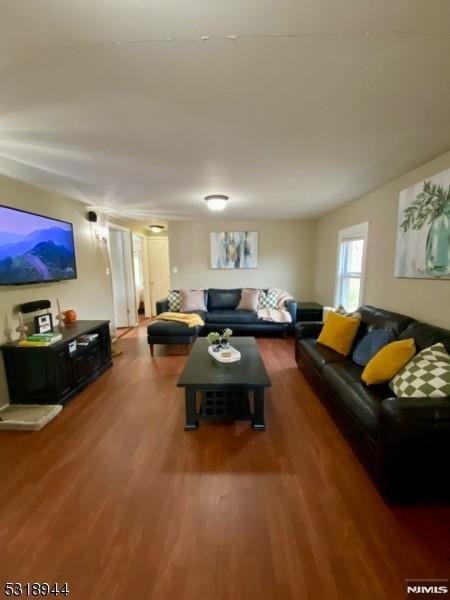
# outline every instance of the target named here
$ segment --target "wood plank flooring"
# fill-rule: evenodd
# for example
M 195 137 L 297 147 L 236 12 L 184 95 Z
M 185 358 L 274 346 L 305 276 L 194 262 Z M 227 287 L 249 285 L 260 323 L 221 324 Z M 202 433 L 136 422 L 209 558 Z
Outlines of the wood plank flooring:
M 68 581 L 72 600 L 232 600 L 350 599 L 393 600 L 405 598 L 404 578 L 448 577 L 450 573 L 450 506 L 387 507 L 360 464 L 294 363 L 292 340 L 266 339 L 257 340 L 274 386 L 267 394 L 267 432 L 254 432 L 248 424 L 224 425 L 203 424 L 197 432 L 183 432 L 184 412 L 183 391 L 174 385 L 186 359 L 183 348 L 155 347 L 156 358 L 151 361 L 143 324 L 117 342 L 125 353 L 114 361 L 114 367 L 73 400 L 56 420 L 39 433 L 0 432 L 0 597 L 5 581 Z

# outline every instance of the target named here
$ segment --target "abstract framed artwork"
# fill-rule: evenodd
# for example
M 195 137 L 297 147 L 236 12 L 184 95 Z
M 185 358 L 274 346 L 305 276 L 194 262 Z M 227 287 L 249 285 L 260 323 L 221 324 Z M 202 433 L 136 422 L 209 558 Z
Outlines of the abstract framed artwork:
M 212 232 L 210 235 L 210 243 L 211 269 L 247 269 L 258 268 L 258 232 L 254 231 L 238 231 L 234 232 Z
M 440 279 L 450 279 L 450 169 L 446 170 L 399 193 L 399 205 L 395 270 L 394 275 L 398 277 Z

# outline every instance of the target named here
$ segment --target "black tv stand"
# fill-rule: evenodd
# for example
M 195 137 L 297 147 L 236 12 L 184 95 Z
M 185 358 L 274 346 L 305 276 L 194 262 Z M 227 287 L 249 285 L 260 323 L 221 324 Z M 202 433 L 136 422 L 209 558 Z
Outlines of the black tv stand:
M 11 404 L 66 404 L 69 400 L 112 365 L 109 321 L 78 321 L 61 329 L 62 340 L 47 347 L 21 347 L 15 342 L 4 344 L 1 348 L 4 358 Z M 86 346 L 78 346 L 72 353 L 69 347 L 78 337 L 85 334 L 98 334 L 95 340 Z

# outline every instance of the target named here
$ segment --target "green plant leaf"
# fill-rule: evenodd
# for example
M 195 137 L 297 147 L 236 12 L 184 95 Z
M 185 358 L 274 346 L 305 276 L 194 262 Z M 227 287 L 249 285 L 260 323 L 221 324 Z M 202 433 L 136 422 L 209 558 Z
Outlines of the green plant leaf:
M 423 185 L 423 190 L 416 197 L 412 204 L 403 211 L 403 219 L 399 227 L 405 232 L 412 230 L 418 231 L 426 224 L 430 224 L 448 208 L 450 207 L 450 185 L 447 191 L 441 185 L 432 183 L 431 181 L 425 181 Z

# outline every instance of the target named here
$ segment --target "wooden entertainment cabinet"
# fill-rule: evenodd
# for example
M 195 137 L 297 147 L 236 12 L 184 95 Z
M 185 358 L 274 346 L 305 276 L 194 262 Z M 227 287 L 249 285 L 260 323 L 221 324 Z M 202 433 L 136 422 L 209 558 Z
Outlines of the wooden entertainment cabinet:
M 77 393 L 112 365 L 111 354 L 111 343 L 109 329 L 109 321 L 78 321 L 61 329 L 62 339 L 47 347 L 19 347 L 16 341 L 0 346 L 3 353 L 11 404 L 65 404 Z M 72 353 L 68 346 L 84 334 L 97 334 L 97 338 L 86 346 L 78 346 Z

